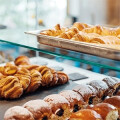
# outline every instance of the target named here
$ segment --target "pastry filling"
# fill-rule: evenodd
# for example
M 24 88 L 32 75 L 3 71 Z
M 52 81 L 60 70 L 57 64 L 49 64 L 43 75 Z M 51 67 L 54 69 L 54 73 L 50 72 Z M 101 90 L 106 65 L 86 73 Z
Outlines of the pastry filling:
M 94 97 L 90 97 L 89 100 L 88 104 L 92 104 L 93 102 Z
M 73 112 L 77 112 L 79 109 L 79 107 L 76 103 L 74 106 Z
M 48 118 L 49 117 L 45 116 L 41 119 L 44 120 L 48 120 Z
M 118 86 L 113 94 L 113 96 L 114 94 L 115 96 L 120 89 L 120 85 L 119 88 Z
M 56 115 L 61 116 L 64 114 L 64 110 L 62 108 L 58 110 L 57 109 Z

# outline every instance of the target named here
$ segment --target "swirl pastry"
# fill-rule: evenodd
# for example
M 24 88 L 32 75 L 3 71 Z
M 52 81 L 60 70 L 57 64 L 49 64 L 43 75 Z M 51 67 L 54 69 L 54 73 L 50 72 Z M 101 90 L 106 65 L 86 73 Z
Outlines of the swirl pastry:
M 93 88 L 97 90 L 97 95 L 99 99 L 99 103 L 100 102 L 106 98 L 108 94 L 108 87 L 106 83 L 102 81 L 98 80 L 93 80 L 95 81 L 92 81 L 89 83 L 88 84 L 93 87 Z
M 72 114 L 69 120 L 103 120 L 101 116 L 100 117 L 100 113 L 99 115 L 96 111 L 88 109 L 83 109 L 85 110 L 81 110 L 77 112 Z
M 15 75 L 19 80 L 19 81 L 22 86 L 23 90 L 26 90 L 30 84 L 31 80 L 30 72 L 25 68 L 19 68 L 17 73 Z
M 70 114 L 70 105 L 68 101 L 67 102 L 67 98 L 66 100 L 63 96 L 56 94 L 51 94 L 53 95 L 48 95 L 48 96 L 44 98 L 44 101 L 48 103 L 51 108 L 53 115 L 52 113 L 51 119 L 54 120 L 64 120 L 68 118 L 69 118 Z
M 32 92 L 33 92 L 39 88 L 41 84 L 41 79 L 42 81 L 41 77 L 42 78 L 41 74 L 36 70 L 33 70 L 29 73 L 31 73 L 31 80 L 29 85 L 26 91 L 27 93 Z
M 20 83 L 19 82 L 18 78 L 13 76 L 8 76 L 6 77 L 1 79 L 0 82 L 0 97 L 4 98 L 15 99 L 13 98 L 18 98 L 22 95 L 23 91 L 23 89 Z
M 27 109 L 20 106 L 16 106 L 14 107 L 13 107 L 7 110 L 4 116 L 4 120 L 35 120 L 33 117 L 32 113 L 27 110 Z
M 88 85 L 81 85 L 83 84 L 79 85 L 74 88 L 73 87 L 73 91 L 74 91 L 80 94 L 83 98 L 87 106 L 87 104 L 91 104 L 93 103 L 96 102 L 94 103 L 98 102 L 98 96 L 97 98 L 96 93 L 97 91 L 95 89 Z M 93 101 L 94 101 L 95 102 L 93 102 Z
M 52 112 L 49 106 L 45 101 L 41 100 L 33 100 L 29 101 L 22 106 L 27 109 L 32 113 L 34 118 L 36 119 L 34 120 L 50 120 L 52 113 Z
M 16 58 L 14 62 L 16 66 L 23 65 L 29 65 L 30 63 L 29 58 L 26 56 L 20 56 Z
M 83 99 L 81 95 L 76 92 L 75 92 L 71 90 L 67 90 L 60 92 L 60 95 L 66 98 L 70 104 L 71 113 L 72 112 L 76 112 L 81 109 L 84 108 L 85 104 Z

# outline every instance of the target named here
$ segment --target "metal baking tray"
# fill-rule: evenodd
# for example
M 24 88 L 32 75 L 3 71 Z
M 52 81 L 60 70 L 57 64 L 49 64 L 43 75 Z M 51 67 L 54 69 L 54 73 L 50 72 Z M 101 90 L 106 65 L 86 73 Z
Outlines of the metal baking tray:
M 70 90 L 77 85 L 77 84 L 71 81 L 67 82 L 69 83 L 60 86 L 56 86 L 51 88 L 39 89 L 35 92 L 34 93 L 22 96 L 21 97 L 21 98 L 13 100 L 4 100 L 0 99 L 0 120 L 3 120 L 5 111 L 10 108 L 10 107 L 23 105 L 25 102 L 32 100 L 38 99 L 42 99 L 48 95 L 52 94 L 56 94 L 62 91 L 63 90 Z
M 106 58 L 116 60 L 120 60 L 120 45 L 112 45 L 96 44 L 88 43 L 84 42 L 71 40 L 55 37 L 45 35 L 41 35 L 40 32 L 41 31 L 28 31 L 30 32 L 26 32 L 24 33 L 36 36 L 39 43 L 42 44 L 55 47 L 61 48 L 74 51 L 79 52 L 85 53 L 97 56 Z

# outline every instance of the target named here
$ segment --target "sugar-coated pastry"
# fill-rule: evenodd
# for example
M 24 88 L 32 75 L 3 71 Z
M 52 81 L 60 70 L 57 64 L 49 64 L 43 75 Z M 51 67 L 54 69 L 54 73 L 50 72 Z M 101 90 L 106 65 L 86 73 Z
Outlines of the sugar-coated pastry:
M 108 98 L 103 101 L 104 103 L 108 103 L 114 106 L 118 109 L 119 117 L 120 120 L 120 96 L 114 96 L 109 98 Z
M 26 56 L 20 56 L 16 58 L 14 62 L 15 64 L 15 65 L 19 66 L 20 65 L 29 65 L 30 63 L 29 58 Z
M 58 94 L 51 94 L 53 95 L 49 95 L 44 98 L 44 101 L 48 103 L 51 108 L 53 114 L 52 115 L 51 119 L 54 120 L 67 120 L 65 119 L 69 118 L 70 114 L 70 105 L 66 98 L 65 98 L 62 96 Z
M 85 107 L 85 103 L 81 95 L 76 92 L 75 92 L 71 90 L 67 90 L 60 92 L 60 95 L 66 98 L 70 104 L 70 108 L 72 112 L 77 112 L 79 110 L 84 108 Z
M 27 110 L 26 108 L 20 106 L 16 106 L 11 108 L 10 108 L 6 111 L 4 116 L 4 120 L 35 120 L 33 117 L 32 113 Z
M 96 94 L 97 94 L 95 89 L 91 87 L 88 85 L 81 84 L 73 88 L 73 91 L 78 92 L 83 98 L 87 105 L 88 104 L 92 104 L 94 99 L 97 101 L 97 100 L 96 96 L 97 98 Z M 93 92 L 93 90 L 94 90 L 94 91 Z
M 36 70 L 32 70 L 30 71 L 31 75 L 31 80 L 29 85 L 26 91 L 28 93 L 33 92 L 39 88 L 41 84 L 42 78 L 41 74 L 39 74 L 41 73 Z
M 110 104 L 106 103 L 99 103 L 95 105 L 90 107 L 89 108 L 95 111 L 99 114 L 100 114 L 103 119 L 104 120 L 117 120 L 118 118 L 119 117 L 117 108 Z
M 23 94 L 23 90 L 22 86 L 19 82 L 18 78 L 14 76 L 8 76 L 6 77 L 1 79 L 0 82 L 0 97 L 10 99 L 18 98 Z
M 51 109 L 47 103 L 45 101 L 41 100 L 32 100 L 27 102 L 22 106 L 27 109 L 32 113 L 34 118 L 36 119 L 34 120 L 50 120 L 52 113 Z
M 94 80 L 89 83 L 88 84 L 97 90 L 97 95 L 99 99 L 100 97 L 99 102 L 100 102 L 105 99 L 106 96 L 107 98 L 108 92 L 108 87 L 106 83 L 100 80 Z
M 82 110 L 81 110 L 77 112 L 72 114 L 69 120 L 104 120 L 102 118 L 96 111 L 88 109 L 84 109 Z

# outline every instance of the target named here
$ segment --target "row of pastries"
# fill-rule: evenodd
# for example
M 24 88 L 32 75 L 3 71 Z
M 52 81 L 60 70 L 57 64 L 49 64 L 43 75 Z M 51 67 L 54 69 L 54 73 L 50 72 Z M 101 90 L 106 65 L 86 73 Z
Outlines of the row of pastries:
M 87 84 L 81 84 L 77 86 L 76 86 L 71 90 L 66 90 L 62 91 L 58 94 L 53 94 L 46 96 L 42 101 L 41 99 L 33 100 L 27 102 L 22 106 L 15 106 L 7 110 L 4 116 L 4 120 L 27 120 L 25 119 L 32 120 L 118 120 L 120 116 L 120 79 L 109 77 L 110 78 L 105 78 L 102 80 L 94 80 L 90 82 Z
M 90 25 L 83 23 L 75 22 L 77 23 L 75 23 L 69 28 L 61 27 L 60 24 L 58 24 L 52 29 L 45 30 L 40 32 L 40 34 L 50 36 L 72 40 L 85 42 L 99 44 L 103 44 L 116 45 L 120 45 L 120 27 L 116 28 L 111 28 L 105 27 L 98 25 L 95 26 L 91 25 Z
M 15 59 L 14 63 L 7 63 L 3 66 L 0 66 L 0 98 L 11 99 L 13 99 L 21 97 L 21 95 L 28 93 L 30 93 L 36 91 L 38 88 L 43 87 L 50 87 L 52 86 L 64 84 L 68 82 L 68 77 L 64 72 L 56 71 L 55 70 L 50 68 L 46 66 L 42 66 L 36 65 L 31 64 L 29 58 L 26 56 L 20 56 Z

